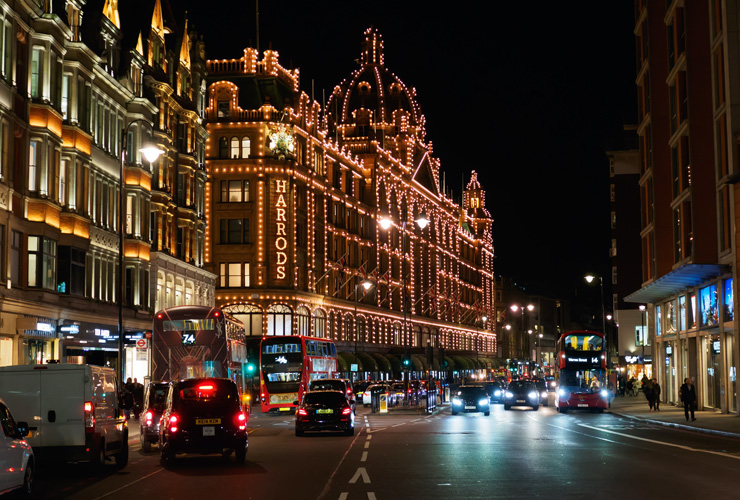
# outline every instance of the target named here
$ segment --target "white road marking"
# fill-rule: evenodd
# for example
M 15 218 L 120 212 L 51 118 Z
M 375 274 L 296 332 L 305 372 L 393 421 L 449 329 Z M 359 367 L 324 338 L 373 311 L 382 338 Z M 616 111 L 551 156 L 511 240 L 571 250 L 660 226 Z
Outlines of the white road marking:
M 368 434 L 366 439 L 368 440 L 372 439 L 372 435 L 370 434 Z
M 356 483 L 361 478 L 366 485 L 371 483 L 368 473 L 364 467 L 359 467 L 355 474 L 349 482 L 351 484 Z
M 338 500 L 346 500 L 348 496 L 348 492 L 342 492 L 340 495 Z
M 350 451 L 362 433 L 362 429 L 360 429 L 360 432 L 356 434 L 352 441 L 347 448 L 347 449 L 339 462 L 327 481 L 324 488 L 316 500 L 320 500 L 327 495 L 330 488 L 332 482 L 338 471 L 347 457 Z
M 374 492 L 368 492 L 368 500 L 376 500 L 376 496 L 375 496 Z
M 688 446 L 645 438 L 601 428 L 580 423 L 577 425 L 587 428 L 636 440 L 682 449 L 688 451 L 706 453 L 731 458 L 740 460 L 740 456 L 737 456 L 722 452 L 693 448 Z
M 364 448 L 366 449 L 369 448 L 370 443 L 367 440 L 364 444 Z
M 401 426 L 406 424 L 406 422 L 402 422 L 404 423 L 397 424 L 392 426 L 392 427 L 396 427 Z
M 362 453 L 361 462 L 366 462 L 368 454 L 368 452 L 366 451 Z
M 160 469 L 155 471 L 150 474 L 147 475 L 129 483 L 115 490 L 109 492 L 104 495 L 101 496 L 96 498 L 95 500 L 106 497 L 113 494 L 134 484 L 145 479 L 163 471 L 164 470 L 166 470 L 162 468 Z

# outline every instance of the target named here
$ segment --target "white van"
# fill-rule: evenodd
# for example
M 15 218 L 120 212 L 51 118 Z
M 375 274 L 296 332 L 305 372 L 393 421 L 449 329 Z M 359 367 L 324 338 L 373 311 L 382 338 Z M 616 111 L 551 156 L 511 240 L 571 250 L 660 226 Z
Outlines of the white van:
M 70 364 L 46 364 L 0 367 L 0 396 L 13 410 L 15 418 L 28 423 L 30 432 L 26 438 L 38 459 L 59 459 L 72 462 L 89 461 L 101 467 L 110 456 L 114 457 L 117 466 L 124 467 L 128 461 L 128 426 L 123 414 L 118 396 L 116 375 L 113 369 L 99 366 Z

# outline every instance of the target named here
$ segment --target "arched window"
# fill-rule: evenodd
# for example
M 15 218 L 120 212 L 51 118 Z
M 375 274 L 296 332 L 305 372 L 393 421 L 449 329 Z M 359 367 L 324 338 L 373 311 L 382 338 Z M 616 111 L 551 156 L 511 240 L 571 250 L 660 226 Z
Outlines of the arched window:
M 256 306 L 249 304 L 232 304 L 223 307 L 224 312 L 228 312 L 244 323 L 246 336 L 262 336 L 262 320 L 263 316 L 262 309 Z
M 326 338 L 326 315 L 324 311 L 320 309 L 316 309 L 313 314 L 313 336 L 321 338 Z
M 240 157 L 239 140 L 237 137 L 232 137 L 230 143 L 231 147 L 231 151 L 230 158 L 235 159 Z
M 357 324 L 358 334 L 358 340 L 364 343 L 368 343 L 370 339 L 369 340 L 368 330 L 366 327 L 366 320 L 364 316 L 357 317 L 358 326 Z
M 226 159 L 229 157 L 228 152 L 228 139 L 225 137 L 221 137 L 219 140 L 219 158 L 222 159 Z
M 267 309 L 267 336 L 277 336 L 292 335 L 292 311 L 288 306 L 281 304 L 274 304 Z
M 354 341 L 355 337 L 354 337 L 352 316 L 348 313 L 349 314 L 344 315 L 343 328 L 343 336 L 341 340 L 350 341 Z
M 243 137 L 241 141 L 241 158 L 248 158 L 251 154 L 251 143 L 249 137 Z
M 401 324 L 399 323 L 394 323 L 393 326 L 393 331 L 392 344 L 398 346 L 402 345 L 401 342 Z
M 296 310 L 295 317 L 296 317 L 297 335 L 310 335 L 310 312 L 307 308 L 303 306 L 299 306 Z

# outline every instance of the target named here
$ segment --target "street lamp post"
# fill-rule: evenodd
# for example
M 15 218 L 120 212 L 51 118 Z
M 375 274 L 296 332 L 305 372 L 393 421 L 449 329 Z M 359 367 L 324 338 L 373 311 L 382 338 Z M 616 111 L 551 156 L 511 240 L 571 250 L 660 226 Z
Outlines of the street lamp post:
M 144 119 L 135 119 L 127 124 L 127 125 L 122 131 L 121 145 L 122 143 L 119 185 L 119 223 L 118 227 L 119 237 L 118 268 L 118 344 L 117 370 L 118 382 L 121 387 L 123 385 L 124 341 L 123 312 L 125 287 L 124 266 L 124 242 L 125 220 L 124 214 L 125 206 L 125 173 L 126 157 L 128 146 L 128 132 L 131 126 L 136 123 L 143 123 L 153 129 L 151 123 Z M 150 164 L 157 160 L 157 158 L 165 152 L 154 145 L 149 145 L 139 150 Z
M 645 362 L 644 358 L 645 348 L 645 343 L 647 335 L 645 334 L 644 317 L 646 309 L 645 305 L 642 304 L 638 306 L 641 313 L 641 328 L 640 333 L 642 354 L 641 358 L 642 364 L 642 371 L 644 377 L 645 375 Z
M 602 315 L 602 333 L 606 334 L 606 321 L 605 308 L 603 286 L 603 280 L 601 276 L 598 276 L 600 288 L 600 292 Z M 584 278 L 589 284 L 593 282 L 597 277 L 593 275 L 589 274 L 584 277 Z
M 408 337 L 407 324 L 407 281 L 405 269 L 406 257 L 406 234 L 407 220 L 401 222 L 402 228 L 402 264 L 401 269 L 403 288 L 403 296 L 402 303 L 404 323 L 403 330 L 405 348 L 404 353 L 404 360 L 410 359 L 410 342 Z M 409 406 L 409 367 L 404 364 L 405 405 Z M 422 212 L 414 222 L 423 230 L 430 222 L 426 214 Z M 379 221 L 382 228 L 386 230 L 392 225 L 392 221 L 388 218 L 383 217 Z
M 359 333 L 359 329 L 358 328 L 359 324 L 357 316 L 358 294 L 358 289 L 361 285 L 365 292 L 369 291 L 373 284 L 371 280 L 365 279 L 358 283 L 357 281 L 357 277 L 355 277 L 354 296 L 354 310 L 355 332 L 355 345 L 354 354 L 356 362 L 357 360 L 357 349 Z
M 521 306 L 517 304 L 514 304 L 509 307 L 515 313 L 520 310 L 521 316 L 521 333 L 520 333 L 522 344 L 522 348 L 524 348 L 524 335 L 523 337 L 524 331 L 524 316 L 525 306 Z M 533 311 L 535 307 L 533 304 L 527 304 L 526 308 L 529 312 Z M 526 347 L 529 349 L 529 346 Z

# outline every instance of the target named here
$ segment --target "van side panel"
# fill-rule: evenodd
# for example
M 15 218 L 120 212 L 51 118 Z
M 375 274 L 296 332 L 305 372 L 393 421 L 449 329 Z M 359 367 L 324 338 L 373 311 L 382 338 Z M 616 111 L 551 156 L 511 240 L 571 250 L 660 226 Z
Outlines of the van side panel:
M 38 372 L 30 371 L 23 372 L 6 372 L 0 373 L 0 394 L 11 410 L 16 421 L 26 421 L 31 428 L 37 428 L 32 430 L 27 438 L 28 444 L 35 448 L 44 445 L 44 433 L 41 419 L 40 398 L 40 376 Z
M 45 433 L 44 437 L 45 445 L 62 446 L 85 446 L 84 410 L 85 396 L 85 366 L 80 366 L 80 370 L 38 370 L 41 375 L 41 416 Z

